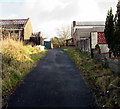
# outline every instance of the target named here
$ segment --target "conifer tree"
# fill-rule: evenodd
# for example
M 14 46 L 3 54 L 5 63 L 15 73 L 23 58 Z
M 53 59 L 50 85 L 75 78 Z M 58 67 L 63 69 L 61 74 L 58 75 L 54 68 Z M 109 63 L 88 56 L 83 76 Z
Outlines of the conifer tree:
M 117 5 L 117 10 L 115 20 L 115 40 L 114 38 L 115 42 L 115 56 L 120 57 L 120 0 Z
M 105 30 L 104 31 L 106 40 L 108 44 L 108 48 L 114 53 L 115 51 L 114 47 L 115 48 L 114 34 L 115 33 L 114 22 L 114 15 L 112 13 L 112 7 L 109 11 L 108 9 L 108 12 L 105 24 Z

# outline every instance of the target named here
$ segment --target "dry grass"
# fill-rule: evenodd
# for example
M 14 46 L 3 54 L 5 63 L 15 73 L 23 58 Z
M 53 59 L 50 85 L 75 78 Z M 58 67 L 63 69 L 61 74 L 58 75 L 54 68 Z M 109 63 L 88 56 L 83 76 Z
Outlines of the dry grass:
M 80 50 L 76 48 L 71 47 L 69 48 L 64 48 L 63 50 L 67 52 L 67 53 L 77 66 L 80 69 L 83 76 L 88 85 L 91 89 L 92 90 L 94 95 L 96 99 L 96 103 L 98 107 L 120 107 L 120 75 L 113 74 L 108 68 L 104 68 L 101 63 L 100 63 L 88 56 L 84 53 L 80 52 Z
M 23 43 L 19 41 L 15 41 L 11 39 L 6 40 L 0 41 L 0 49 L 1 47 L 0 51 L 2 55 L 2 93 L 3 99 L 6 99 L 10 94 L 12 90 L 16 85 L 18 82 L 22 81 L 25 76 L 30 70 L 30 69 L 36 65 L 38 60 L 42 58 L 45 54 L 45 50 L 44 52 L 42 52 L 37 48 L 30 46 L 32 45 L 24 46 L 23 47 Z

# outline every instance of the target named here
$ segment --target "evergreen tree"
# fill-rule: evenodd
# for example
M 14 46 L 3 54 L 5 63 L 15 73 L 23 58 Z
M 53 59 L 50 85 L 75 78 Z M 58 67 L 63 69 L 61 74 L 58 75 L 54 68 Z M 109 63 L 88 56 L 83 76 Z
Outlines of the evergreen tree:
M 115 48 L 114 34 L 115 33 L 114 22 L 114 15 L 112 13 L 112 7 L 109 11 L 108 9 L 108 13 L 105 24 L 105 30 L 104 31 L 106 40 L 108 44 L 108 48 L 114 53 L 115 51 L 114 47 Z
M 113 53 L 115 57 L 120 57 L 120 0 L 119 0 L 117 6 L 117 11 L 114 19 L 114 15 L 112 13 L 112 7 L 108 12 L 108 13 L 105 24 L 105 30 L 104 31 L 107 43 L 108 43 L 108 47 Z
M 120 57 L 120 0 L 117 5 L 117 10 L 115 20 L 115 56 Z

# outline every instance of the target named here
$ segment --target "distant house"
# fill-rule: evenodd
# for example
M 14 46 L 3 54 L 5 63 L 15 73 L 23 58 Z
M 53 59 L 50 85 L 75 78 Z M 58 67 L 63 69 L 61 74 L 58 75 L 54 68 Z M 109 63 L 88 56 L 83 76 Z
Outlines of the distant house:
M 32 26 L 30 20 L 30 18 L 26 19 L 14 19 L 4 20 L 0 20 L 0 23 L 2 32 L 2 36 L 0 37 L 1 39 L 12 38 L 16 40 L 23 40 L 21 41 L 29 40 L 30 36 L 31 38 L 32 32 Z
M 101 48 L 101 52 L 107 52 L 108 50 L 108 46 L 105 39 L 104 35 L 105 23 L 103 22 L 79 22 L 73 21 L 71 29 L 71 35 L 73 39 L 73 41 L 76 47 L 79 47 L 82 51 L 91 52 L 91 49 L 95 49 L 95 45 L 98 44 L 99 44 L 100 48 Z
M 32 36 L 30 38 L 30 42 L 31 42 L 35 45 L 42 45 L 42 41 L 43 41 L 41 32 L 35 32 L 37 33 L 32 33 Z

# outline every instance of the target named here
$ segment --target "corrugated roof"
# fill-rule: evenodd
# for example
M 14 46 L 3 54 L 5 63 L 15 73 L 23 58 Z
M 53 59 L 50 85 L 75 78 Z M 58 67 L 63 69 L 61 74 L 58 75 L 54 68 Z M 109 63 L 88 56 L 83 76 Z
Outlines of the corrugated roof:
M 11 24 L 25 24 L 26 23 L 28 19 L 12 19 L 8 20 L 0 20 L 0 24 L 2 25 Z
M 105 24 L 105 22 L 101 21 L 95 21 L 97 22 L 90 21 L 88 22 L 76 22 L 76 25 L 81 26 L 104 26 Z
M 26 23 L 28 19 L 9 19 L 7 20 L 0 20 L 0 26 L 1 24 L 2 28 L 4 28 L 11 29 L 9 28 L 15 29 L 19 29 L 23 27 Z

